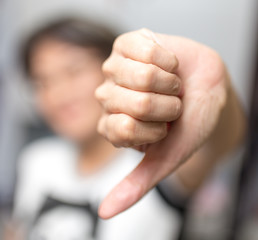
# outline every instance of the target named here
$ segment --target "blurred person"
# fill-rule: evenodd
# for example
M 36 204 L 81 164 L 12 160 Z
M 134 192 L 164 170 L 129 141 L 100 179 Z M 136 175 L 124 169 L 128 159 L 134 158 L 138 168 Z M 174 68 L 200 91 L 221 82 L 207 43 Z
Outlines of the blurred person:
M 184 207 L 187 197 L 177 181 L 172 176 L 170 181 L 165 181 L 157 188 L 151 191 L 137 204 L 125 212 L 109 220 L 103 220 L 99 218 L 97 213 L 99 204 L 112 188 L 128 174 L 140 161 L 143 155 L 135 150 L 117 149 L 97 133 L 97 124 L 102 112 L 101 106 L 95 98 L 94 91 L 105 80 L 101 68 L 102 64 L 111 52 L 113 42 L 116 36 L 109 30 L 97 24 L 83 20 L 73 19 L 61 19 L 46 26 L 33 33 L 24 45 L 22 52 L 23 67 L 34 89 L 35 98 L 40 112 L 52 129 L 59 137 L 46 138 L 35 141 L 25 148 L 21 155 L 17 169 L 18 173 L 14 212 L 14 219 L 19 223 L 23 238 L 35 240 L 40 239 L 53 240 L 91 239 L 106 240 L 136 240 L 149 239 L 158 240 L 178 239 L 181 222 L 181 217 L 179 213 Z M 159 134 L 160 128 L 155 130 Z

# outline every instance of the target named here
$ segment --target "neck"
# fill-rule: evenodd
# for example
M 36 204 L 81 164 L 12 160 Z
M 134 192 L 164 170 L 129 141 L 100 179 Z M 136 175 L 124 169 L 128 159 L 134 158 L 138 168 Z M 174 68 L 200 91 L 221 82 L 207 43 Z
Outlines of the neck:
M 90 141 L 90 143 L 86 143 L 80 144 L 80 152 L 78 166 L 80 174 L 93 173 L 105 166 L 106 164 L 112 160 L 112 157 L 118 150 L 111 144 L 102 137 L 98 136 L 93 140 Z

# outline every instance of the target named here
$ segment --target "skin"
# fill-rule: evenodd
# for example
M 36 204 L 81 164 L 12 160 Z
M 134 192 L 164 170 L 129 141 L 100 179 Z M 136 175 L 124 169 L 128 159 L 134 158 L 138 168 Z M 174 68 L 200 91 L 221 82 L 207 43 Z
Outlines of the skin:
M 243 137 L 245 130 L 245 117 L 230 82 L 230 78 L 219 55 L 210 48 L 185 38 L 156 34 L 148 30 L 144 29 L 122 35 L 116 40 L 111 56 L 103 65 L 104 76 L 101 70 L 103 60 L 98 51 L 92 48 L 86 49 L 52 39 L 44 39 L 34 48 L 31 59 L 31 75 L 39 110 L 55 132 L 77 143 L 80 151 L 78 170 L 81 174 L 96 171 L 104 165 L 117 150 L 96 132 L 97 125 L 100 133 L 116 146 L 132 147 L 146 151 L 145 157 L 136 169 L 119 184 L 105 199 L 99 209 L 99 215 L 103 218 L 110 218 L 125 210 L 134 204 L 162 179 L 175 171 L 180 181 L 190 193 L 199 187 L 221 157 L 237 146 Z M 96 95 L 105 111 L 101 118 L 102 110 L 93 93 L 97 87 Z M 167 122 L 171 122 L 172 127 L 168 128 Z
M 106 79 L 105 83 L 97 89 L 96 94 L 105 111 L 99 122 L 98 131 L 116 146 L 132 147 L 144 149 L 146 154 L 139 166 L 113 189 L 100 206 L 99 215 L 103 218 L 110 218 L 132 206 L 160 181 L 170 174 L 176 171 L 178 178 L 190 193 L 196 189 L 204 180 L 222 156 L 234 149 L 243 138 L 245 130 L 245 118 L 235 93 L 231 85 L 230 78 L 225 66 L 219 55 L 213 50 L 203 45 L 188 39 L 154 33 L 145 29 L 121 35 L 115 42 L 111 56 L 103 65 L 103 69 Z M 167 127 L 167 122 L 172 122 L 169 130 Z
M 86 172 L 94 172 L 107 162 L 107 156 L 114 154 L 117 150 L 101 136 L 97 132 L 97 123 L 102 111 L 100 105 L 94 95 L 95 89 L 103 82 L 104 78 L 101 67 L 104 60 L 97 49 L 80 47 L 53 39 L 42 39 L 34 48 L 31 55 L 31 81 L 34 87 L 34 91 L 38 107 L 40 112 L 54 131 L 58 134 L 75 142 L 78 146 L 80 152 L 79 159 L 78 170 L 82 175 Z

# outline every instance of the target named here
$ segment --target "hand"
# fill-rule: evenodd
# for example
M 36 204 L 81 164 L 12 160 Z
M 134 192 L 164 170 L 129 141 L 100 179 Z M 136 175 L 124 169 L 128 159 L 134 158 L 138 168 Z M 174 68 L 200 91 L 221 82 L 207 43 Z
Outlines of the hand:
M 125 34 L 119 37 L 115 42 L 111 56 L 103 65 L 103 69 L 106 79 L 105 83 L 97 89 L 96 95 L 106 112 L 100 120 L 98 130 L 102 134 L 116 146 L 137 147 L 145 146 L 146 153 L 144 158 L 134 171 L 113 189 L 100 206 L 99 215 L 103 218 L 109 218 L 127 209 L 135 203 L 160 181 L 174 171 L 190 157 L 209 137 L 216 126 L 226 101 L 227 93 L 226 71 L 223 63 L 219 56 L 211 49 L 188 39 L 159 34 L 155 34 L 146 29 Z M 167 122 L 172 122 L 171 127 L 168 132 Z

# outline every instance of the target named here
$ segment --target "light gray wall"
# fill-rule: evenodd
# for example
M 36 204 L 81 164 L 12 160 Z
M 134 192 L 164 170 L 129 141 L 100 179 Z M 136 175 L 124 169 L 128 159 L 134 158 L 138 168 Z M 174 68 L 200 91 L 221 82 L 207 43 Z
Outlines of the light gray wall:
M 0 135 L 0 203 L 4 202 L 10 198 L 11 190 L 13 186 L 13 175 L 14 171 L 13 167 L 15 158 L 14 153 L 17 152 L 18 142 L 18 138 L 22 135 L 19 132 L 21 128 L 18 127 L 18 122 L 14 119 L 17 119 L 17 114 L 15 117 L 16 110 L 13 92 L 9 90 L 11 90 L 10 85 L 11 79 L 10 74 L 11 70 L 9 69 L 11 65 L 12 46 L 14 29 L 13 27 L 14 23 L 10 21 L 10 14 L 9 10 L 13 5 L 12 0 L 2 0 L 0 3 L 0 77 L 2 82 L 1 87 L 1 111 L 0 116 L 1 120 L 0 129 L 1 134 Z
M 5 128 L 4 143 L 0 153 L 0 195 L 1 193 L 1 186 L 6 186 L 5 189 L 10 189 L 13 181 L 12 172 L 12 165 L 5 163 L 12 160 L 16 148 L 22 140 L 22 133 L 19 129 L 21 120 L 31 114 L 26 105 L 27 101 L 21 91 L 22 86 L 19 80 L 19 73 L 15 72 L 13 68 L 14 54 L 16 50 L 16 42 L 25 36 L 27 32 L 34 28 L 43 20 L 49 19 L 57 14 L 68 13 L 71 11 L 97 19 L 99 21 L 107 22 L 117 28 L 121 32 L 146 27 L 158 32 L 180 35 L 188 37 L 204 43 L 216 49 L 224 59 L 232 76 L 233 82 L 238 92 L 245 107 L 247 108 L 250 94 L 250 75 L 252 71 L 252 63 L 254 42 L 256 33 L 256 24 L 257 0 L 136 0 L 53 0 L 49 1 L 35 0 L 6 0 L 3 8 L 1 5 L 2 30 L 0 36 L 0 62 L 4 68 L 4 72 L 7 92 L 6 97 L 8 100 L 8 121 Z
M 250 61 L 253 51 L 253 41 L 255 37 L 257 4 L 257 0 L 173 0 L 78 0 L 52 0 L 50 5 L 48 1 L 32 0 L 19 0 L 20 8 L 19 22 L 22 27 L 29 28 L 34 26 L 42 19 L 67 11 L 76 11 L 99 20 L 106 21 L 117 27 L 122 31 L 137 29 L 143 27 L 147 27 L 155 31 L 160 32 L 178 35 L 182 35 L 204 43 L 214 48 L 221 54 L 228 66 L 233 78 L 233 81 L 246 107 L 247 104 L 247 98 L 249 86 L 248 82 L 250 74 Z

